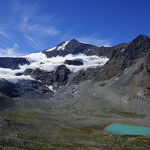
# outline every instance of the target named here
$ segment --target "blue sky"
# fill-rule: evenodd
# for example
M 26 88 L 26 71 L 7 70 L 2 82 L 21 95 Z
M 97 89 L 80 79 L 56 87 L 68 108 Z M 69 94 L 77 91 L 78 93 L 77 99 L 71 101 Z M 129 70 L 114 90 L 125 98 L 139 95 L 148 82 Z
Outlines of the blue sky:
M 63 41 L 70 40 L 75 38 L 81 41 L 100 46 L 101 45 L 113 45 L 118 44 L 122 42 L 129 42 L 139 34 L 143 34 L 150 35 L 149 31 L 150 25 L 150 10 L 149 12 L 150 0 L 0 0 L 0 56 L 9 55 L 27 54 L 28 53 L 40 51 L 45 49 L 50 48 Z

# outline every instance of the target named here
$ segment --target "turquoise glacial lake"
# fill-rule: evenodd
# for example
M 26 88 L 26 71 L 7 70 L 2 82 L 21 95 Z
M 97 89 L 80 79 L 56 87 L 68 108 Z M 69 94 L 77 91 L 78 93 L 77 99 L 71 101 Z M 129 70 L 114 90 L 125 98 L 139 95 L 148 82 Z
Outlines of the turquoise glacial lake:
M 110 133 L 120 135 L 150 135 L 150 127 L 139 126 L 135 126 L 123 124 L 118 123 L 114 123 L 112 124 L 107 126 L 104 130 Z

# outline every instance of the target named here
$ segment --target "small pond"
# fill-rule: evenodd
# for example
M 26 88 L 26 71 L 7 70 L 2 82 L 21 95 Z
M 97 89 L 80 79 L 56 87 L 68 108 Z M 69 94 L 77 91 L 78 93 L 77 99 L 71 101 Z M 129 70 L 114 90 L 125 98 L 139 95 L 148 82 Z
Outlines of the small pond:
M 135 126 L 123 124 L 118 123 L 114 123 L 112 124 L 107 126 L 104 130 L 110 133 L 120 135 L 150 135 L 150 127 L 139 126 Z

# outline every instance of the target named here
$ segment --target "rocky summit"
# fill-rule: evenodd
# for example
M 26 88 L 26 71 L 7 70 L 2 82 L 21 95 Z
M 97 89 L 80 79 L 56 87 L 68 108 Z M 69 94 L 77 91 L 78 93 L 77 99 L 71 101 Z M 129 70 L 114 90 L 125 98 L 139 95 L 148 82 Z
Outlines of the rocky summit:
M 140 35 L 132 41 L 128 43 L 123 43 L 109 47 L 100 47 L 81 42 L 75 39 L 61 43 L 52 48 L 44 50 L 40 52 L 18 57 L 0 57 L 0 149 L 7 150 L 66 150 L 70 149 L 75 150 L 123 150 L 127 149 L 140 150 L 148 150 L 150 146 L 150 136 L 130 135 L 119 135 L 111 134 L 103 129 L 108 125 L 114 123 L 121 123 L 133 125 L 150 126 L 150 38 L 145 35 Z

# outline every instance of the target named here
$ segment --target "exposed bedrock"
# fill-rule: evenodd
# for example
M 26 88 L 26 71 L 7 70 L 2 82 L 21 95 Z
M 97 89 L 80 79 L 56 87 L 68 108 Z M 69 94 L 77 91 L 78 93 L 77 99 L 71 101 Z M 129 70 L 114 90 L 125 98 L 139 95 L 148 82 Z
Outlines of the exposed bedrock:
M 62 86 L 67 84 L 69 78 L 69 74 L 71 73 L 69 69 L 64 65 L 61 65 L 57 67 L 55 71 L 49 72 L 39 69 L 41 68 L 36 68 L 35 70 L 30 68 L 25 70 L 23 74 L 25 75 L 29 75 L 33 78 L 37 80 L 43 81 L 41 82 L 48 85 L 52 85 L 54 84 L 56 86 Z
M 79 66 L 84 64 L 82 60 L 74 59 L 76 60 L 65 60 L 64 64 L 72 65 Z
M 25 65 L 25 64 L 29 65 L 31 63 L 25 58 L 19 58 L 5 57 L 0 57 L 0 67 L 3 68 L 18 69 L 19 69 L 19 65 Z

